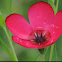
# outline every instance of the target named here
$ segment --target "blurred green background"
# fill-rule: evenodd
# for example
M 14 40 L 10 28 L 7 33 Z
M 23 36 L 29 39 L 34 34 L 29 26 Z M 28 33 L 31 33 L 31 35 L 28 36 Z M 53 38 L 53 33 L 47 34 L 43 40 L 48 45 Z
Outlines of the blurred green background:
M 4 19 L 6 19 L 7 16 L 13 13 L 17 13 L 22 15 L 23 16 L 28 20 L 26 21 L 30 21 L 28 19 L 28 10 L 31 5 L 39 1 L 43 1 L 48 2 L 48 0 L 0 0 L 0 12 Z M 13 43 L 12 41 L 16 54 L 19 61 L 42 61 L 42 56 L 37 49 L 31 49 L 25 48 L 17 44 L 13 41 Z M 56 43 L 55 42 L 52 58 L 53 56 L 52 61 L 62 61 L 62 36 L 61 36 Z M 12 61 L 12 60 L 9 56 L 5 49 L 4 48 L 1 44 L 0 42 L 0 61 Z M 11 52 L 11 48 L 10 48 L 8 40 L 5 32 L 3 28 L 1 27 L 3 26 L 0 26 L 0 38 L 3 40 L 10 50 Z M 48 61 L 49 59 L 50 52 L 51 46 L 49 46 L 45 54 L 45 60 Z M 62 10 L 62 0 L 59 0 L 58 12 L 60 10 Z M 8 33 L 11 39 L 12 34 L 7 28 Z M 3 25 L 5 25 L 5 23 L 6 22 L 0 19 L 1 22 L 4 23 Z M 56 0 L 55 0 L 55 4 L 56 2 Z M 0 24 L 1 25 L 1 23 Z

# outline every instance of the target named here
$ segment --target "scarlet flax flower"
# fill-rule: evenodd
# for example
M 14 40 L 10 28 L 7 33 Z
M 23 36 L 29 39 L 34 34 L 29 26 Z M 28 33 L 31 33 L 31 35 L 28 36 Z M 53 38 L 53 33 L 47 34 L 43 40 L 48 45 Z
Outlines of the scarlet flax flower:
M 28 16 L 30 23 L 31 24 L 28 23 L 24 17 L 20 15 L 15 13 L 10 15 L 10 16 L 7 17 L 5 22 L 8 28 L 14 35 L 15 36 L 12 36 L 13 41 L 22 46 L 28 48 L 39 49 L 44 48 L 53 44 L 54 44 L 61 35 L 62 33 L 62 11 L 60 11 L 55 15 L 54 16 L 54 12 L 52 8 L 48 3 L 44 2 L 38 2 L 36 3 L 30 7 L 28 12 Z

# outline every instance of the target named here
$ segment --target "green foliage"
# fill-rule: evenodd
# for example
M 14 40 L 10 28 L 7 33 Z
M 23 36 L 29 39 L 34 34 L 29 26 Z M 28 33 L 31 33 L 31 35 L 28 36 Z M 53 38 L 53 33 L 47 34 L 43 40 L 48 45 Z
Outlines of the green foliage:
M 12 0 L 0 0 L 0 11 L 4 14 L 2 15 L 7 17 L 12 11 Z
M 57 59 L 58 61 L 62 61 L 62 34 L 61 36 L 56 43 L 56 47 Z

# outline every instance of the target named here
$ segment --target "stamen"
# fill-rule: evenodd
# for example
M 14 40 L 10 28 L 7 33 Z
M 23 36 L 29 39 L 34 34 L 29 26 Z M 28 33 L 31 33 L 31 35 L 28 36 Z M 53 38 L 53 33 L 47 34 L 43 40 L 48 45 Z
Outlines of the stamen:
M 31 42 L 32 40 L 32 44 L 36 44 L 40 45 L 46 41 L 50 41 L 49 40 L 51 36 L 49 32 L 42 30 L 37 30 L 33 32 L 29 35 L 32 37 Z M 34 37 L 33 35 L 34 33 Z
M 41 34 L 41 39 L 42 37 L 42 32 Z
M 37 38 L 37 34 L 35 32 L 34 34 L 35 38 Z

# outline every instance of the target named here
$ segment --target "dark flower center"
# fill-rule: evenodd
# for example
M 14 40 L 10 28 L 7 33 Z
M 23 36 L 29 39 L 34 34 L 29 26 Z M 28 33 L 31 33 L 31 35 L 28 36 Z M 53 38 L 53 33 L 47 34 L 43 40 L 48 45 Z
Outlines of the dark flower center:
M 35 30 L 37 31 L 33 31 L 30 35 L 31 43 L 33 44 L 37 44 L 41 45 L 41 44 L 49 41 L 51 37 L 51 35 L 48 31 L 40 30 Z
M 44 43 L 42 42 L 46 41 L 45 37 L 42 36 L 42 32 L 40 38 L 38 35 L 38 32 L 35 36 L 35 42 L 37 42 L 39 44 Z M 37 35 L 37 36 L 36 37 L 36 35 Z

